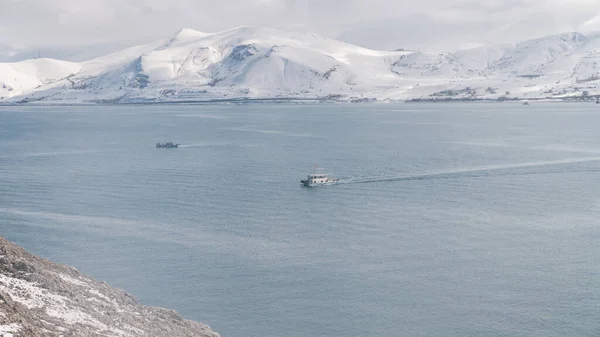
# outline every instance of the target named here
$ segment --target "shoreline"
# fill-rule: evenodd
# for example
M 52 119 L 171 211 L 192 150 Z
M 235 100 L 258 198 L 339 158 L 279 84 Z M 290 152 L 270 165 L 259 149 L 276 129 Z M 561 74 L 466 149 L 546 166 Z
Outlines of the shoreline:
M 241 98 L 198 100 L 164 101 L 157 101 L 147 100 L 143 101 L 119 102 L 96 101 L 88 102 L 60 103 L 54 103 L 45 101 L 17 102 L 5 103 L 0 101 L 0 107 L 67 106 L 127 106 L 150 105 L 209 105 L 230 104 L 241 105 L 256 104 L 309 105 L 325 104 L 338 105 L 343 105 L 347 104 L 351 105 L 392 104 L 445 103 L 520 103 L 528 102 L 547 103 L 581 103 L 598 104 L 596 100 L 600 99 L 600 95 L 596 96 L 590 96 L 586 99 L 578 98 L 534 98 L 494 99 L 482 98 L 470 99 L 472 98 L 424 99 L 419 98 L 404 100 L 380 100 L 373 98 L 361 100 L 337 100 L 314 98 Z

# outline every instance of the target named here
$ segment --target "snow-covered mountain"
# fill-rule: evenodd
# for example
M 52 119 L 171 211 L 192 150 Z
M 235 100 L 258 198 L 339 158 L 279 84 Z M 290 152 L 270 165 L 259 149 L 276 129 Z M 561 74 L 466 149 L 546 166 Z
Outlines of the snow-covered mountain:
M 565 33 L 510 45 L 491 45 L 449 53 L 432 53 L 410 50 L 376 51 L 308 33 L 301 33 L 254 27 L 242 27 L 218 33 L 204 33 L 184 28 L 168 39 L 126 49 L 113 54 L 79 63 L 42 59 L 29 60 L 16 63 L 0 63 L 0 102 L 99 103 L 202 101 L 240 99 L 331 99 L 345 101 L 470 98 L 503 99 L 562 98 L 586 95 L 591 96 L 600 93 L 600 34 Z
M 0 97 L 9 97 L 21 95 L 37 88 L 43 88 L 45 84 L 54 83 L 77 73 L 81 70 L 81 66 L 76 63 L 43 58 L 45 59 L 33 59 L 12 63 L 0 63 Z

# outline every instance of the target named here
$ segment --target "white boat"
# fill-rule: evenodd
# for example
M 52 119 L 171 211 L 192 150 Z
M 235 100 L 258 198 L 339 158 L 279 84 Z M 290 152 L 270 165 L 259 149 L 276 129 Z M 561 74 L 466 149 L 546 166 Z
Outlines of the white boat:
M 312 173 L 314 174 L 309 174 L 305 180 L 301 180 L 301 183 L 306 187 L 311 187 L 334 184 L 339 182 L 339 179 L 330 176 L 326 174 L 320 173 Z

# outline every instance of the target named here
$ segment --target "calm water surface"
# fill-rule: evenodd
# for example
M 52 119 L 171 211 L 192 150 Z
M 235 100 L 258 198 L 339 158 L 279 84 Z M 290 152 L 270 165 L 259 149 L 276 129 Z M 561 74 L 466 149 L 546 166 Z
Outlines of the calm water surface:
M 39 255 L 71 266 L 133 294 L 144 304 L 172 308 L 188 318 L 207 323 L 224 337 L 391 336 L 598 336 L 600 332 L 600 131 L 600 112 L 594 104 L 537 104 L 527 107 L 508 103 L 452 105 L 281 105 L 38 107 L 0 107 L 0 234 Z M 315 162 L 343 180 L 340 185 L 308 189 L 298 183 L 311 171 Z M 179 149 L 155 149 L 155 142 L 172 141 L 183 144 Z

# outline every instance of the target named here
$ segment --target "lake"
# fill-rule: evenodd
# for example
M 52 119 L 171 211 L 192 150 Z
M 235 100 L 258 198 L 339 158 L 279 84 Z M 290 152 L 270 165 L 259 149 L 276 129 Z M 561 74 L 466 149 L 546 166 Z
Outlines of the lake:
M 489 104 L 157 105 L 34 107 L 0 107 L 0 234 L 40 256 L 69 265 L 134 295 L 142 304 L 175 309 L 185 317 L 204 322 L 225 337 L 388 336 L 597 336 L 600 332 L 600 244 L 600 112 L 595 104 L 539 103 L 524 107 L 515 103 Z M 339 185 L 302 188 L 300 182 L 316 166 L 342 180 Z M 167 141 L 182 143 L 178 149 L 157 149 L 154 144 Z

